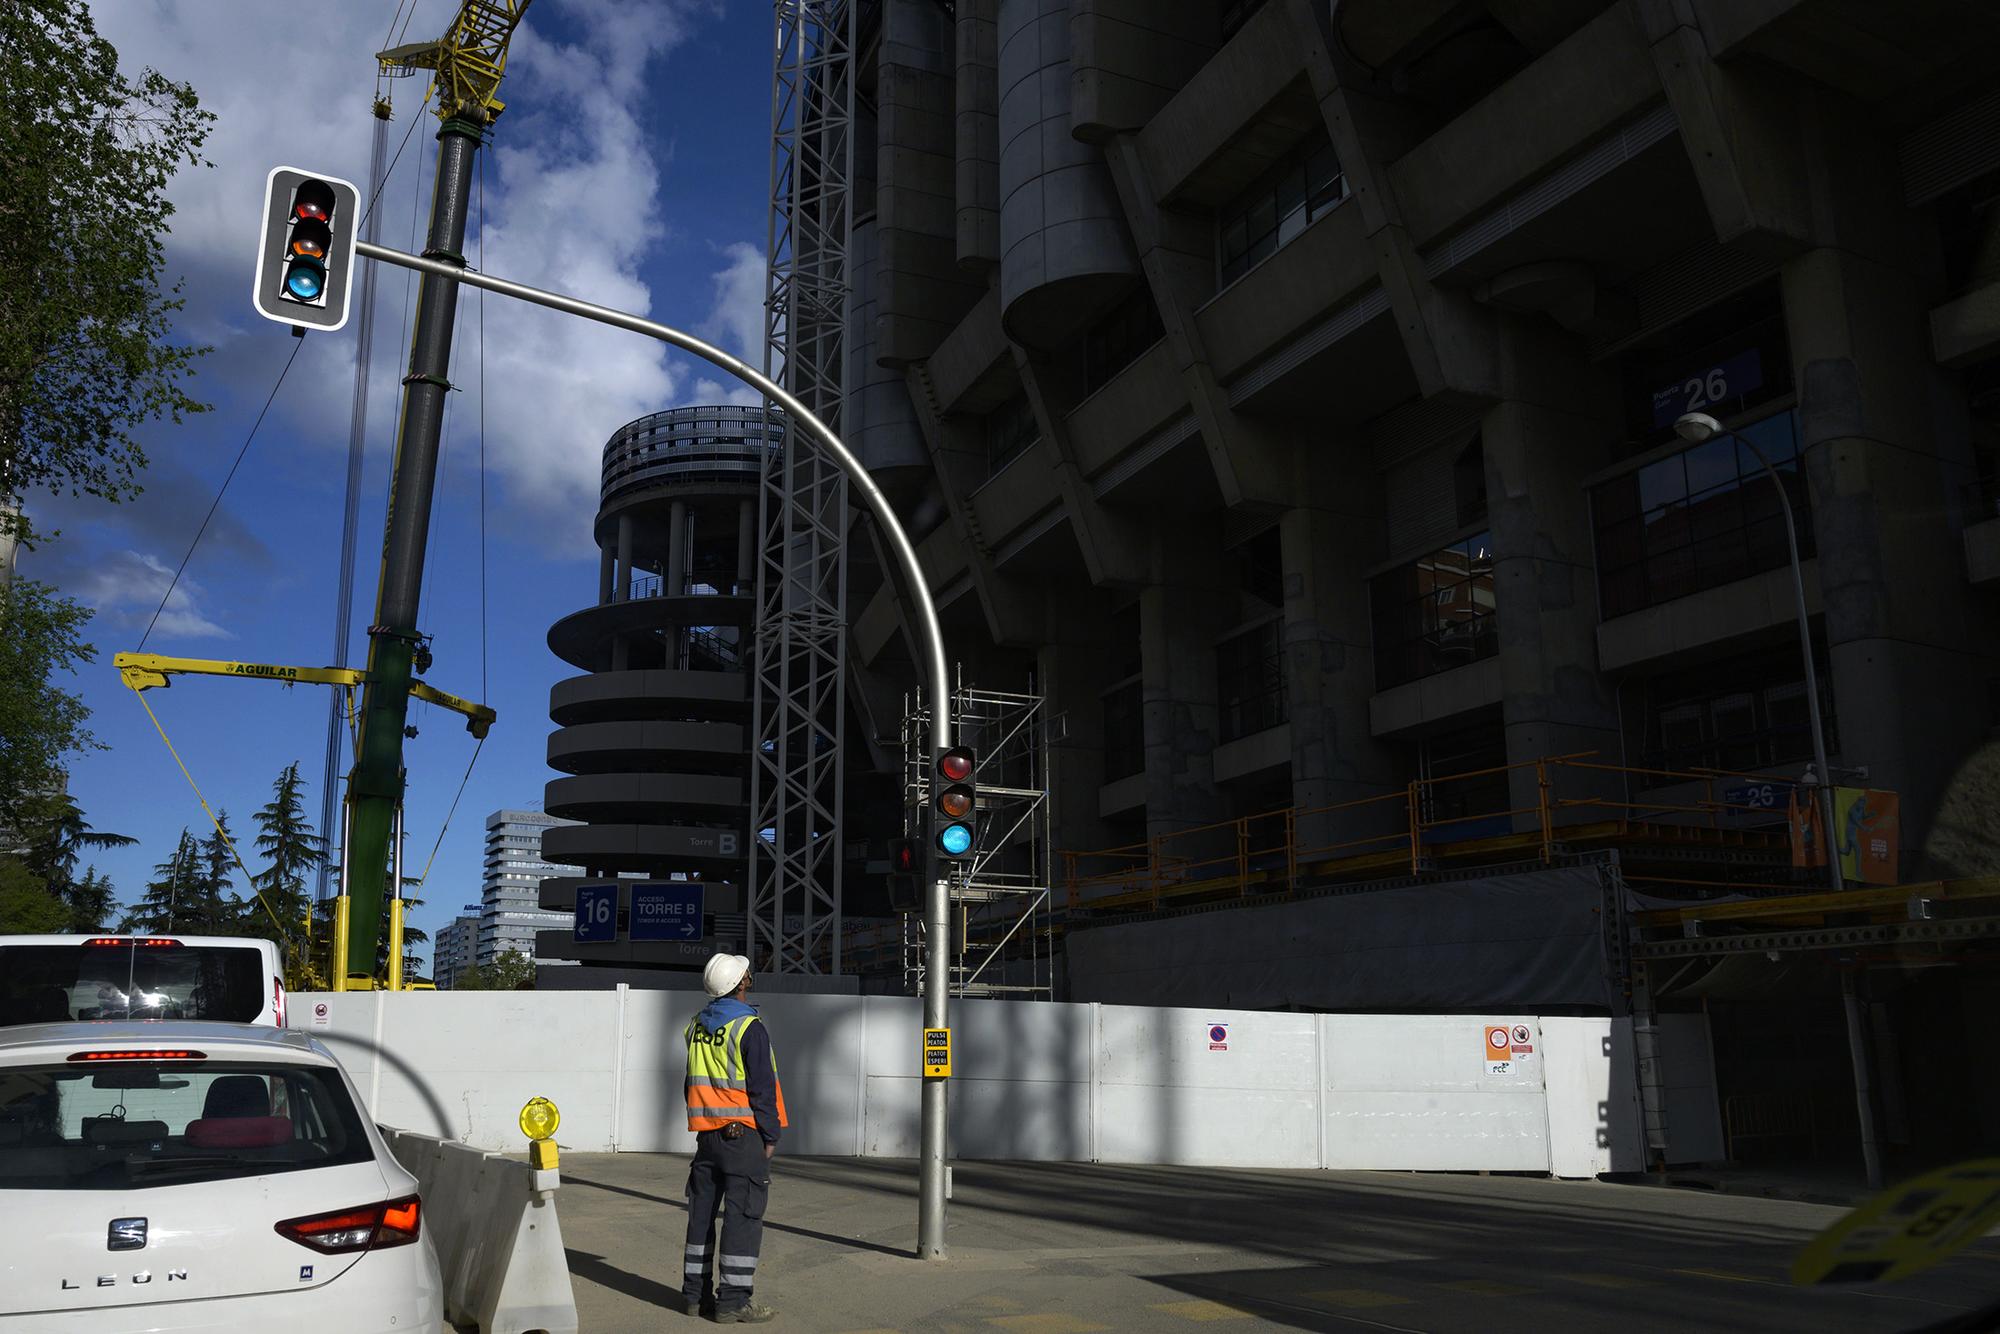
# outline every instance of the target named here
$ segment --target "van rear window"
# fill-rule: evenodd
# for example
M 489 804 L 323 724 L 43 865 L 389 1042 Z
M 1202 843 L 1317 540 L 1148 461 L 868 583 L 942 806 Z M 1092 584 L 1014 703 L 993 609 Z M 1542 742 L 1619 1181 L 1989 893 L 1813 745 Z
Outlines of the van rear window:
M 268 1000 L 262 953 L 257 948 L 195 945 L 141 948 L 122 942 L 115 944 L 48 944 L 0 946 L 0 1025 L 86 1020 L 177 1019 L 255 1022 Z

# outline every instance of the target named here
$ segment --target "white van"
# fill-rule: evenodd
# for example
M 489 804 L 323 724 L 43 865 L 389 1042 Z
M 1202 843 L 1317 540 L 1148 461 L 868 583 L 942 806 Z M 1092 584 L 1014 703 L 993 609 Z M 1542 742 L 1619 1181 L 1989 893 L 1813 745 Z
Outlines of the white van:
M 274 942 L 252 938 L 158 935 L 0 935 L 0 1026 L 69 1021 L 116 1020 L 213 1020 L 285 1027 L 285 1003 L 281 956 Z

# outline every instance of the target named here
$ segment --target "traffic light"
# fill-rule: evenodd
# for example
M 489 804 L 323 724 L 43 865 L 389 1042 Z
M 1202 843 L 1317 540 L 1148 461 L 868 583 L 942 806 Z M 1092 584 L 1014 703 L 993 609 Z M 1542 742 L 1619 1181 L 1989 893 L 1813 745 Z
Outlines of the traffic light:
M 902 913 L 918 911 L 922 905 L 922 853 L 918 843 L 909 839 L 898 839 L 891 844 L 890 869 L 887 879 L 887 896 L 891 912 Z
M 253 305 L 260 315 L 298 329 L 338 330 L 347 322 L 360 208 L 356 186 L 337 178 L 281 166 L 269 173 L 253 281 Z
M 971 748 L 960 746 L 943 750 L 935 755 L 931 780 L 933 844 L 939 854 L 954 861 L 967 861 L 973 856 L 976 843 L 976 758 Z

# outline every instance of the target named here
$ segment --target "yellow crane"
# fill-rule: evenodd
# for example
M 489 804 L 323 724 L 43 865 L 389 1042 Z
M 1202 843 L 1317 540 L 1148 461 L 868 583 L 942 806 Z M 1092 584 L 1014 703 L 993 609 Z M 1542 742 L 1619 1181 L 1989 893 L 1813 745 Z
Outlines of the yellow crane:
M 156 687 L 170 687 L 173 675 L 193 675 L 269 681 L 288 686 L 302 683 L 334 686 L 347 691 L 352 717 L 352 690 L 367 683 L 367 673 L 358 669 L 187 658 L 154 654 L 121 652 L 114 655 L 114 663 L 124 684 L 135 692 L 220 834 L 221 827 L 158 719 L 144 699 L 143 692 Z M 493 709 L 440 690 L 420 680 L 411 681 L 408 694 L 466 717 L 467 730 L 477 739 L 483 740 L 497 716 Z M 403 919 L 403 901 L 399 894 L 390 902 L 389 990 L 401 990 Z M 349 899 L 343 894 L 335 903 L 333 974 L 338 978 L 346 979 Z M 238 855 L 237 861 L 247 879 L 250 874 Z M 283 922 L 278 928 L 289 937 Z
M 505 69 L 510 39 L 532 0 L 464 0 L 447 33 L 439 40 L 402 45 L 377 54 L 383 73 L 406 76 L 420 70 L 433 70 L 437 104 L 434 112 L 442 119 L 462 118 L 485 126 L 505 109 L 495 94 Z

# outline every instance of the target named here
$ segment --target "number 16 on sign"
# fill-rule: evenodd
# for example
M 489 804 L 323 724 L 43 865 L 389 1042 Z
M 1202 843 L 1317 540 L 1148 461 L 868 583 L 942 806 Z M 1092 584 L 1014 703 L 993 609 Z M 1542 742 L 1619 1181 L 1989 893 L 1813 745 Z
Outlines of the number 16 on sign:
M 580 886 L 576 892 L 573 940 L 579 943 L 607 943 L 617 939 L 618 886 L 614 885 Z

